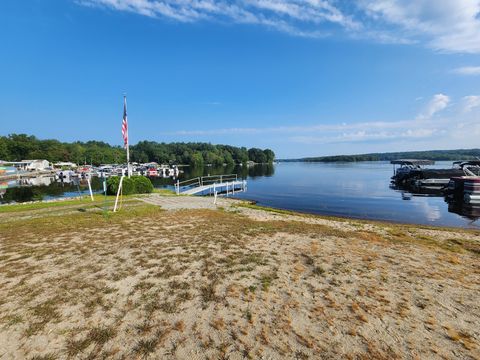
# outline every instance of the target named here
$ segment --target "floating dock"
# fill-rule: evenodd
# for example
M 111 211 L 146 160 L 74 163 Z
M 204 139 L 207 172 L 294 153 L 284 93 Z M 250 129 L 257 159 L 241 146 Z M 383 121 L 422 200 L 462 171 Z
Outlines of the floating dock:
M 230 194 L 234 194 L 237 192 L 242 192 L 247 190 L 247 180 L 239 180 L 236 174 L 231 174 L 229 175 L 219 175 L 199 177 L 181 182 L 179 180 L 175 185 L 175 190 L 177 195 L 214 195 L 224 193 L 228 196 Z

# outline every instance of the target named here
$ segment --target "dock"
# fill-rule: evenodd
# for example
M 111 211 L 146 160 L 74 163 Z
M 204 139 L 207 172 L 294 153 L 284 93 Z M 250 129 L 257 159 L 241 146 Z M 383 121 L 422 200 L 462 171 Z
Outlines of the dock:
M 0 175 L 0 181 L 5 181 L 16 180 L 26 178 L 32 178 L 42 176 L 53 176 L 55 175 L 55 171 L 51 170 L 44 170 L 42 171 L 21 172 L 11 173 L 13 174 Z
M 236 174 L 230 174 L 228 175 L 221 175 L 205 176 L 187 180 L 182 182 L 178 181 L 175 185 L 175 191 L 177 195 L 214 195 L 224 193 L 227 195 L 233 195 L 237 192 L 242 192 L 247 190 L 247 180 L 239 179 Z

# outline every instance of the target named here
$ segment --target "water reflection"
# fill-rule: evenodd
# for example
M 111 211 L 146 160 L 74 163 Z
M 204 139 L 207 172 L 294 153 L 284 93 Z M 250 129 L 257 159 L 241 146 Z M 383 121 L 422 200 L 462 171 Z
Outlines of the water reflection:
M 46 200 L 50 199 L 83 195 L 88 192 L 88 185 L 85 179 L 73 178 L 67 178 L 58 181 L 55 177 L 47 176 L 33 178 L 26 178 L 18 180 L 14 180 L 0 184 L 0 203 L 23 202 Z M 101 179 L 97 178 L 92 178 L 91 182 L 93 191 L 99 192 L 103 187 Z
M 465 204 L 463 197 L 463 192 L 460 194 L 446 194 L 443 189 L 415 190 L 408 186 L 403 186 L 392 183 L 390 184 L 390 188 L 401 193 L 402 200 L 412 200 L 413 197 L 434 197 L 443 198 L 448 205 L 448 212 L 459 215 L 466 219 L 470 220 L 469 225 L 473 225 L 480 217 L 480 207 L 475 205 Z M 439 208 L 427 208 L 425 210 L 425 217 L 432 221 L 437 221 L 441 217 Z
M 446 201 L 448 204 L 448 210 L 450 213 L 454 213 L 459 215 L 470 220 L 470 226 L 477 222 L 478 219 L 480 219 L 480 207 L 478 206 L 466 204 L 466 203 L 457 199 L 448 199 L 447 197 Z
M 186 180 L 198 177 L 205 176 L 215 175 L 230 174 L 237 174 L 239 178 L 245 179 L 249 178 L 264 177 L 270 177 L 274 175 L 275 171 L 275 166 L 272 164 L 259 164 L 252 166 L 248 166 L 230 165 L 218 167 L 208 166 L 209 167 L 199 168 L 185 167 L 181 170 L 185 171 L 180 176 L 180 180 Z
M 0 183 L 0 203 L 39 201 L 55 198 L 68 197 L 88 194 L 88 185 L 85 179 L 80 178 L 70 171 L 65 171 L 58 177 L 48 176 L 44 176 L 32 178 L 26 178 Z M 237 174 L 239 178 L 245 179 L 249 178 L 270 177 L 274 175 L 275 169 L 272 164 L 266 165 L 267 164 L 250 167 L 229 165 L 230 166 L 212 167 L 210 166 L 201 168 L 185 167 L 182 168 L 183 172 L 179 176 L 180 181 L 202 176 L 228 174 Z M 155 188 L 167 187 L 172 186 L 177 179 L 175 178 L 165 178 L 156 177 L 150 178 Z M 93 191 L 97 192 L 101 191 L 103 187 L 101 178 L 93 177 L 91 181 Z

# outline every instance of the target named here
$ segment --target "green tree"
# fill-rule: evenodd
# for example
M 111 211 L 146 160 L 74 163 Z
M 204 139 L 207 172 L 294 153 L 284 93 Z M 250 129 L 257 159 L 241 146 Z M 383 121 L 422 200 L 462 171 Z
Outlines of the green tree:
M 266 162 L 268 163 L 272 163 L 274 161 L 275 157 L 275 153 L 270 149 L 266 149 L 263 151 L 266 157 Z
M 267 161 L 267 157 L 263 151 L 262 149 L 256 148 L 252 148 L 248 150 L 248 154 L 249 160 L 254 162 L 257 163 L 266 163 Z
M 204 166 L 204 160 L 202 154 L 199 152 L 194 152 L 191 158 L 190 165 L 193 167 L 199 168 Z

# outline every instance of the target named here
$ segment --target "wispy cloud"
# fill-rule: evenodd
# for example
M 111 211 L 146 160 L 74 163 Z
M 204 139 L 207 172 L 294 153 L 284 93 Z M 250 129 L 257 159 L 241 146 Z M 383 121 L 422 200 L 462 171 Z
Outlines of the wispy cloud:
M 441 94 L 437 94 L 433 96 L 433 97 L 422 112 L 417 116 L 417 119 L 421 120 L 425 119 L 429 119 L 437 113 L 441 111 L 447 107 L 450 101 L 450 99 L 447 95 Z
M 469 139 L 472 144 L 480 134 L 480 125 L 477 120 L 480 113 L 480 96 L 473 95 L 465 96 L 457 102 L 452 104 L 451 98 L 444 94 L 436 94 L 427 102 L 417 116 L 410 120 L 392 121 L 381 121 L 350 123 L 325 124 L 302 126 L 283 126 L 263 128 L 228 128 L 204 130 L 182 130 L 164 135 L 169 135 L 191 137 L 202 137 L 206 138 L 218 136 L 243 136 L 248 135 L 252 137 L 284 139 L 285 142 L 309 145 L 375 143 L 398 141 L 427 141 L 434 142 L 439 139 L 450 139 L 452 146 L 464 146 Z M 442 116 L 442 111 L 451 104 L 451 116 Z
M 467 96 L 462 99 L 462 109 L 464 113 L 468 113 L 474 110 L 475 109 L 480 107 L 480 96 L 476 96 L 472 95 L 471 96 Z
M 464 53 L 480 53 L 480 0 L 418 0 L 414 1 L 394 0 L 359 0 L 354 3 L 346 0 L 130 0 L 73 0 L 85 6 L 103 7 L 130 12 L 156 18 L 166 18 L 182 22 L 211 21 L 261 25 L 297 36 L 314 37 L 322 37 L 339 32 L 352 38 L 368 38 L 383 43 L 396 43 L 400 44 L 423 43 L 432 48 L 442 51 Z
M 373 23 L 373 28 L 379 28 L 388 33 L 401 34 L 407 38 L 424 42 L 430 47 L 440 51 L 464 53 L 480 53 L 480 47 L 480 1 L 476 0 L 418 0 L 414 1 L 396 0 L 359 0 L 359 7 L 366 13 Z
M 335 24 L 347 29 L 358 29 L 361 25 L 342 12 L 328 1 L 318 0 L 310 0 L 306 1 L 294 0 L 285 1 L 279 0 L 248 0 L 238 1 L 216 0 L 76 0 L 80 4 L 90 6 L 106 7 L 122 11 L 126 11 L 157 18 L 168 18 L 182 22 L 211 21 L 261 25 L 298 36 L 313 37 L 325 37 L 328 32 L 316 26 L 326 22 Z
M 453 70 L 454 73 L 464 75 L 480 75 L 480 66 L 467 66 L 465 67 L 460 67 Z

